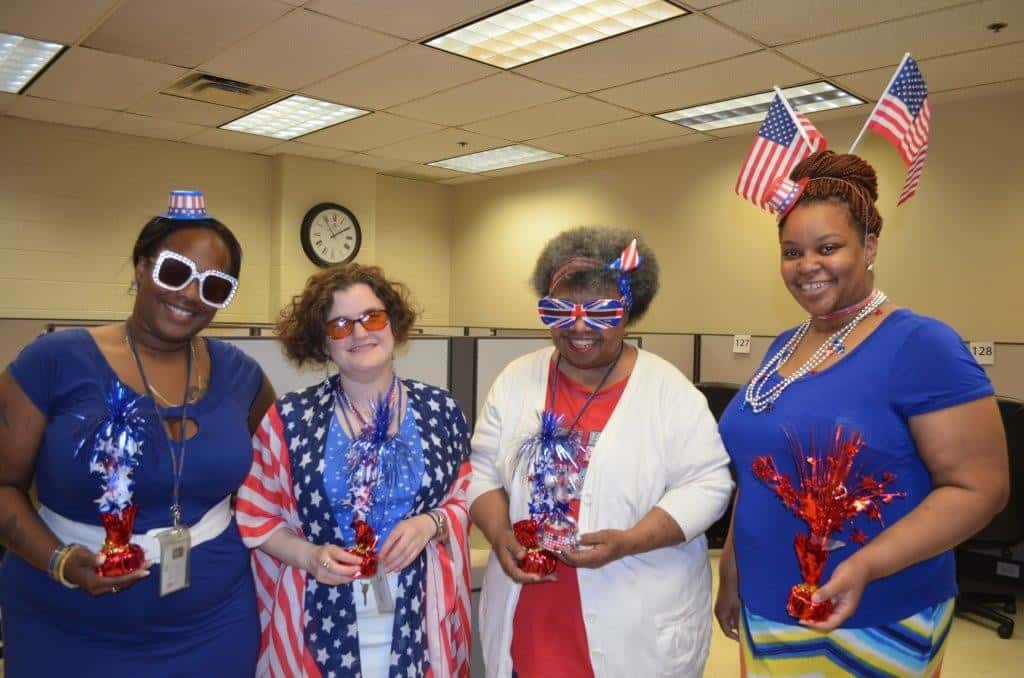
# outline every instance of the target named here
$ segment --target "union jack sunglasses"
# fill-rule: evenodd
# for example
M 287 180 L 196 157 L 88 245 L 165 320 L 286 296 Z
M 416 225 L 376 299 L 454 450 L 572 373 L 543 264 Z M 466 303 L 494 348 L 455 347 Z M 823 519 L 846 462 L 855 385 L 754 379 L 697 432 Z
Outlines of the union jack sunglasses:
M 570 300 L 551 297 L 541 297 L 538 302 L 538 312 L 542 323 L 549 328 L 568 328 L 574 325 L 577 318 L 581 318 L 587 327 L 596 330 L 604 330 L 618 326 L 622 322 L 625 307 L 623 299 L 595 299 L 582 304 L 578 304 Z

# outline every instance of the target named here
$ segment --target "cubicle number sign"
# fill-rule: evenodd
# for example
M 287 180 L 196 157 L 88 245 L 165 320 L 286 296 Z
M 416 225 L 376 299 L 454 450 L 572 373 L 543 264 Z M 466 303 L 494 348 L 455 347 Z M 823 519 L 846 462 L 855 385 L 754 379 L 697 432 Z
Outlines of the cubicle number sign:
M 981 365 L 994 365 L 995 359 L 994 342 L 970 342 L 970 350 L 975 359 Z
M 734 335 L 733 340 L 733 353 L 740 354 L 750 354 L 751 346 L 751 335 Z

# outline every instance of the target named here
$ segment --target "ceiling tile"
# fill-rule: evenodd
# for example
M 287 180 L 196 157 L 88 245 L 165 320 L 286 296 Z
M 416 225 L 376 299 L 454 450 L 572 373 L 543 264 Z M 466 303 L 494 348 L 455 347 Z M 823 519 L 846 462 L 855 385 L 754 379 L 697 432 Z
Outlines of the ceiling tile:
M 647 113 L 659 113 L 767 90 L 774 84 L 784 86 L 808 81 L 815 78 L 815 74 L 772 52 L 762 51 L 736 58 L 593 93 L 590 96 Z
M 988 0 L 983 2 L 949 9 L 803 42 L 781 48 L 780 51 L 809 67 L 828 75 L 847 74 L 897 64 L 907 50 L 918 60 L 941 55 L 999 45 L 1020 40 L 1020 31 L 1012 29 L 996 33 L 986 30 L 985 26 L 996 20 L 1007 22 L 1011 26 L 1024 25 L 1024 3 L 1017 0 Z
M 955 55 L 923 60 L 918 63 L 931 93 L 1014 79 L 1024 77 L 1024 42 Z M 894 69 L 887 67 L 836 78 L 836 83 L 872 100 L 877 100 L 893 75 Z
M 686 0 L 685 5 L 693 9 L 701 10 L 734 1 L 732 0 Z
M 181 122 L 205 126 L 218 126 L 241 116 L 244 112 L 237 109 L 174 96 L 157 93 L 145 97 L 128 108 L 129 112 Z
M 378 110 L 415 99 L 474 80 L 498 73 L 498 69 L 418 44 L 410 44 L 305 88 L 304 92 L 312 96 L 343 102 L 353 106 Z
M 109 131 L 132 135 L 172 140 L 180 140 L 198 133 L 203 129 L 199 126 L 128 113 L 119 113 L 99 127 Z
M 115 116 L 117 112 L 91 107 L 54 101 L 28 96 L 17 96 L 13 105 L 7 110 L 7 114 L 12 116 L 62 124 L 86 127 L 96 127 Z
M 410 2 L 406 0 L 314 0 L 306 4 L 307 8 L 386 33 L 415 41 L 443 32 L 449 28 L 467 23 L 471 20 L 491 13 L 504 6 L 517 4 L 523 0 L 430 0 L 426 2 Z
M 166 86 L 184 74 L 185 69 L 79 47 L 72 47 L 53 63 L 29 88 L 28 92 L 35 96 L 99 107 L 122 110 L 149 94 Z
M 578 164 L 586 161 L 576 157 L 562 157 L 538 162 L 515 166 L 487 172 L 486 175 L 492 177 L 497 177 L 521 174 L 557 167 Z
M 578 92 L 590 92 L 758 50 L 759 45 L 724 28 L 702 16 L 690 15 L 676 18 L 522 66 L 516 72 Z
M 175 0 L 171 2 L 153 2 L 149 0 L 129 0 L 118 8 L 83 44 L 109 52 L 188 67 L 192 67 L 209 59 L 288 12 L 290 7 L 274 0 Z
M 464 126 L 468 130 L 515 140 L 521 140 L 550 135 L 559 132 L 591 126 L 636 116 L 634 112 L 583 96 L 577 96 L 523 110 Z
M 658 139 L 692 134 L 692 130 L 661 120 L 644 116 L 532 140 L 529 145 L 564 154 L 580 154 Z
M 728 25 L 768 45 L 778 45 L 869 25 L 963 3 L 964 0 L 903 0 L 896 2 L 889 0 L 860 0 L 853 2 L 846 0 L 741 0 L 730 4 L 714 8 L 708 14 Z
M 353 151 L 360 151 L 397 142 L 441 129 L 438 125 L 379 112 L 363 116 L 304 136 L 303 141 L 311 144 Z
M 488 118 L 537 105 L 569 97 L 573 93 L 508 73 L 503 73 L 469 83 L 390 109 L 394 113 L 445 125 L 459 125 Z
M 393 170 L 408 165 L 409 161 L 391 158 L 386 158 L 357 153 L 351 153 L 337 158 L 336 161 L 342 164 L 364 167 L 375 169 L 381 172 Z
M 484 181 L 490 178 L 489 176 L 478 174 L 468 174 L 452 179 L 442 180 L 440 183 L 448 185 L 455 185 L 475 182 Z
M 937 93 L 931 97 L 937 104 L 950 103 L 966 99 L 997 95 L 1004 95 L 1024 91 L 1024 78 L 1000 83 L 982 85 Z
M 592 160 L 598 160 L 637 154 L 711 141 L 709 137 L 699 134 L 690 134 L 685 136 L 623 146 L 582 154 L 582 157 Z
M 270 155 L 290 154 L 309 158 L 331 160 L 335 160 L 344 155 L 348 155 L 343 151 L 338 149 L 319 146 L 309 144 L 298 141 L 288 141 L 261 151 L 263 154 Z
M 21 35 L 42 40 L 57 42 L 67 45 L 74 44 L 91 30 L 107 12 L 117 5 L 120 0 L 76 0 L 72 2 L 65 0 L 3 0 L 0 4 L 0 31 Z
M 207 129 L 184 140 L 189 143 L 246 152 L 261 152 L 280 144 L 280 140 L 262 136 L 217 129 Z
M 4 92 L 0 92 L 0 113 L 5 113 L 14 104 L 18 97 L 17 95 Z
M 406 166 L 387 172 L 389 175 L 407 178 L 426 180 L 438 180 L 455 178 L 463 176 L 463 173 L 443 168 L 424 165 L 413 165 Z
M 373 155 L 398 158 L 418 163 L 425 163 L 454 157 L 508 145 L 508 140 L 490 137 L 459 129 L 446 129 L 441 131 L 414 138 L 398 143 L 373 149 Z M 464 142 L 465 146 L 460 145 Z
M 302 9 L 290 13 L 204 64 L 203 71 L 243 81 L 296 90 L 402 45 L 401 40 L 362 28 L 346 24 L 329 17 Z

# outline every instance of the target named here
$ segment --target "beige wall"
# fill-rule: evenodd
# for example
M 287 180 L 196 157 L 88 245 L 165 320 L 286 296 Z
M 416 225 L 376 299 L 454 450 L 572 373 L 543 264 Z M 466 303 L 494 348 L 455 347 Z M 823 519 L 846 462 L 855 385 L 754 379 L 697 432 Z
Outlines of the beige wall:
M 536 254 L 547 239 L 566 227 L 582 224 L 620 225 L 638 230 L 656 251 L 662 268 L 662 291 L 637 329 L 651 331 L 773 334 L 800 319 L 801 313 L 778 280 L 776 232 L 772 218 L 734 195 L 732 184 L 752 138 L 747 133 L 737 138 L 456 186 L 452 255 L 452 324 L 534 327 L 534 296 L 527 283 Z M 895 151 L 873 134 L 858 149 L 879 171 L 884 228 L 877 270 L 878 285 L 900 304 L 951 322 L 966 338 L 1024 342 L 1024 303 L 1016 292 L 1024 246 L 1023 137 L 1019 133 L 1019 115 L 1024 106 L 1024 94 L 935 103 L 933 141 L 919 194 L 898 210 L 894 205 L 905 174 Z M 820 123 L 833 148 L 845 151 L 864 120 L 860 117 Z
M 0 318 L 85 319 L 114 319 L 126 316 L 133 300 L 127 291 L 131 277 L 130 250 L 139 230 L 149 217 L 165 210 L 168 191 L 173 188 L 201 188 L 206 194 L 209 212 L 230 226 L 244 246 L 241 290 L 231 306 L 217 315 L 217 322 L 269 322 L 317 268 L 303 254 L 298 231 L 305 211 L 320 202 L 337 202 L 351 209 L 362 226 L 363 240 L 358 262 L 382 264 L 388 274 L 409 284 L 423 313 L 423 324 L 447 325 L 450 319 L 450 233 L 453 187 L 377 175 L 370 169 L 292 156 L 269 157 L 0 116 L 0 308 Z
M 95 319 L 124 317 L 133 303 L 127 291 L 131 276 L 130 250 L 140 229 L 151 216 L 165 210 L 170 188 L 201 188 L 206 192 L 209 212 L 230 226 L 244 245 L 243 285 L 232 307 L 218 314 L 220 321 L 265 321 L 268 311 L 268 286 L 250 283 L 268 266 L 270 250 L 271 163 L 267 157 L 0 116 L 0 265 L 0 317 L 27 317 Z

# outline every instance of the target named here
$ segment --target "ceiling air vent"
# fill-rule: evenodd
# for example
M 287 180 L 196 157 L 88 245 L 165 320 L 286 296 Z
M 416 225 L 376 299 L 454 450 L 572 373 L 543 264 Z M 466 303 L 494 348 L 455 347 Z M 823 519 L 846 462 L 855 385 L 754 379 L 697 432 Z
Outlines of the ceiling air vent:
M 244 110 L 249 110 L 263 106 L 287 95 L 286 91 L 257 85 L 201 73 L 194 73 L 185 76 L 163 91 L 164 94 L 226 106 Z

